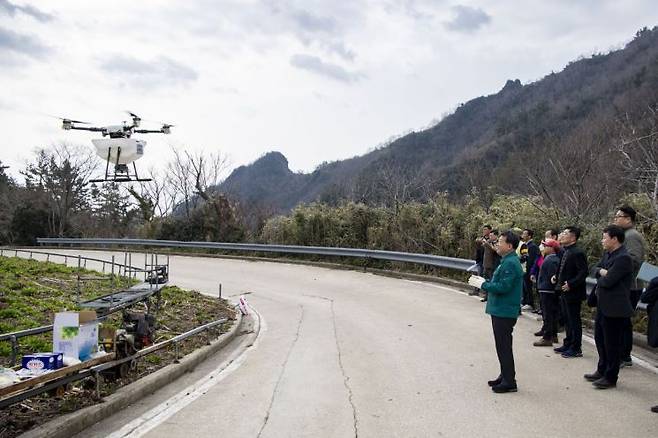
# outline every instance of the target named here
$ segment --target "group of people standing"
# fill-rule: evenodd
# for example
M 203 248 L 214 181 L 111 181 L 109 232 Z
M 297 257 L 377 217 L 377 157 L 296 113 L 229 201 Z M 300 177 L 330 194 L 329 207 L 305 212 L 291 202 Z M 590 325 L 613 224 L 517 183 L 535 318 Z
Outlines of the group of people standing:
M 620 367 L 633 365 L 631 355 L 633 335 L 631 318 L 640 299 L 653 303 L 658 297 L 658 278 L 652 280 L 644 295 L 636 277 L 645 258 L 646 243 L 642 235 L 635 229 L 636 211 L 627 205 L 617 208 L 612 224 L 602 229 L 601 244 L 605 254 L 590 271 L 585 253 L 578 243 L 582 231 L 576 226 L 567 226 L 560 231 L 553 229 L 546 231 L 540 245 L 533 242 L 534 234 L 530 229 L 523 230 L 520 235 L 510 230 L 499 234 L 489 225 L 484 225 L 482 236 L 476 240 L 478 274 L 469 278 L 469 283 L 475 288 L 472 294 L 482 293 L 482 301 L 486 301 L 486 313 L 491 315 L 495 343 L 501 371 L 497 378 L 488 382 L 495 393 L 517 392 L 512 345 L 513 328 L 522 309 L 542 314 L 543 325 L 535 335 L 542 338 L 532 345 L 539 347 L 552 347 L 556 353 L 567 359 L 582 357 L 582 332 L 581 307 L 585 300 L 589 306 L 597 308 L 594 335 L 599 358 L 596 371 L 583 376 L 597 389 L 615 388 Z M 596 285 L 591 293 L 587 295 L 586 280 L 589 274 L 596 279 Z M 561 345 L 557 342 L 560 325 L 565 326 L 565 336 Z M 535 302 L 535 296 L 539 295 L 539 308 Z M 651 410 L 658 413 L 658 405 Z

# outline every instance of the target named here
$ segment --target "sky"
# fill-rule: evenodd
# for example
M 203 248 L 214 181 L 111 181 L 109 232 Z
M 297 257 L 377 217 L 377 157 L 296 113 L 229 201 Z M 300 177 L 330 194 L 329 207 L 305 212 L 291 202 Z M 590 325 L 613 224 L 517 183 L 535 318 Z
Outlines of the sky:
M 139 169 L 163 168 L 172 156 L 171 149 L 222 153 L 233 167 L 250 163 L 272 149 L 284 153 L 293 171 L 312 171 L 318 164 L 363 154 L 399 135 L 428 127 L 470 99 L 498 92 L 510 78 L 526 84 L 563 69 L 572 60 L 624 47 L 640 28 L 658 25 L 658 10 L 655 0 L 451 1 L 445 0 L 303 0 L 248 0 L 124 1 L 100 2 L 80 0 L 36 1 L 0 0 L 0 159 L 20 183 L 19 170 L 34 157 L 34 149 L 64 142 L 89 146 L 98 133 L 62 130 L 56 116 L 77 119 L 104 126 L 130 120 L 125 110 L 136 112 L 145 120 L 143 127 L 158 128 L 159 121 L 174 124 L 171 135 L 140 135 L 147 143 L 145 156 L 137 162 Z

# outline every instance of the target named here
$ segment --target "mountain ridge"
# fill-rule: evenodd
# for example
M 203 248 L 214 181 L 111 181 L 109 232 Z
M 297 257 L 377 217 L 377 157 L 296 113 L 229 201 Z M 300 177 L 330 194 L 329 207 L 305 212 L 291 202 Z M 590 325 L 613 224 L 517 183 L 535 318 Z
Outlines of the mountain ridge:
M 387 205 L 413 199 L 426 199 L 437 191 L 446 191 L 457 196 L 465 194 L 474 187 L 495 186 L 502 190 L 520 190 L 525 181 L 514 171 L 523 157 L 541 158 L 551 154 L 551 144 L 568 139 L 595 121 L 610 123 L 619 115 L 658 102 L 658 27 L 651 29 L 642 29 L 624 48 L 571 62 L 560 72 L 552 72 L 535 82 L 523 84 L 517 79 L 509 79 L 497 93 L 478 97 L 459 105 L 455 111 L 430 128 L 412 132 L 366 154 L 320 165 L 311 173 L 294 173 L 289 169 L 287 159 L 279 152 L 269 152 L 249 165 L 238 168 L 218 187 L 241 202 L 266 205 L 276 212 L 287 212 L 297 204 L 316 201 L 336 203 L 344 199 Z

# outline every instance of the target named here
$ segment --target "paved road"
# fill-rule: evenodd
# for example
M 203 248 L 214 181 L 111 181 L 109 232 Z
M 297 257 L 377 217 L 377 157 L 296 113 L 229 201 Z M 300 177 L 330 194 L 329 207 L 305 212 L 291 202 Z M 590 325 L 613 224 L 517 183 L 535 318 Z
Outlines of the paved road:
M 581 376 L 595 369 L 596 350 L 586 343 L 583 358 L 563 359 L 548 349 L 531 347 L 538 322 L 522 317 L 516 326 L 514 343 L 519 393 L 494 395 L 485 382 L 499 375 L 490 322 L 480 302 L 456 290 L 433 284 L 387 278 L 365 273 L 286 264 L 205 258 L 171 257 L 171 281 L 175 284 L 215 295 L 220 281 L 226 297 L 244 294 L 260 316 L 260 332 L 254 345 L 229 369 L 215 375 L 218 384 L 205 387 L 191 403 L 180 402 L 174 415 L 164 415 L 135 430 L 133 436 L 164 437 L 201 436 L 267 437 L 452 437 L 591 436 L 658 437 L 658 414 L 651 413 L 648 407 L 658 403 L 658 374 L 636 366 L 622 371 L 617 390 L 595 390 Z M 170 398 L 175 384 L 166 395 L 157 394 L 134 409 L 123 411 L 82 436 L 106 436 L 136 416 Z M 228 358 L 219 356 L 203 366 L 210 371 Z

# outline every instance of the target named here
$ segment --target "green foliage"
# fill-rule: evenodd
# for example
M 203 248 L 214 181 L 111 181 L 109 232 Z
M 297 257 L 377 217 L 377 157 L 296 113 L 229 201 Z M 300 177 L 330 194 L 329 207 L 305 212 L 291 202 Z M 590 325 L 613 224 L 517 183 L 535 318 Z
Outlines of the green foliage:
M 35 245 L 37 237 L 48 236 L 48 222 L 49 218 L 47 210 L 29 203 L 17 207 L 12 217 L 9 227 L 10 231 L 13 236 L 13 240 L 16 244 Z
M 586 249 L 592 263 L 599 259 L 602 252 L 600 244 L 601 230 L 608 222 L 608 218 L 601 218 L 597 224 L 585 226 L 560 215 L 555 211 L 543 205 L 538 198 L 518 195 L 495 195 L 488 208 L 483 207 L 484 202 L 475 194 L 468 195 L 462 202 L 451 201 L 445 193 L 439 193 L 426 203 L 410 202 L 398 206 L 398 211 L 349 202 L 333 207 L 317 203 L 298 206 L 287 216 L 277 216 L 267 221 L 260 236 L 263 242 L 275 244 L 361 248 L 432 254 L 472 259 L 475 250 L 474 241 L 481 233 L 482 224 L 490 224 L 501 231 L 513 229 L 519 232 L 526 227 L 535 231 L 535 241 L 543 238 L 544 231 L 553 228 L 560 229 L 568 225 L 580 225 L 583 229 L 580 244 Z M 650 247 L 656 248 L 658 241 L 658 226 L 649 221 L 639 225 L 640 230 L 644 231 Z M 636 198 L 631 196 L 625 200 L 642 210 L 642 205 L 631 202 Z M 655 250 L 650 251 L 649 261 L 656 262 Z

